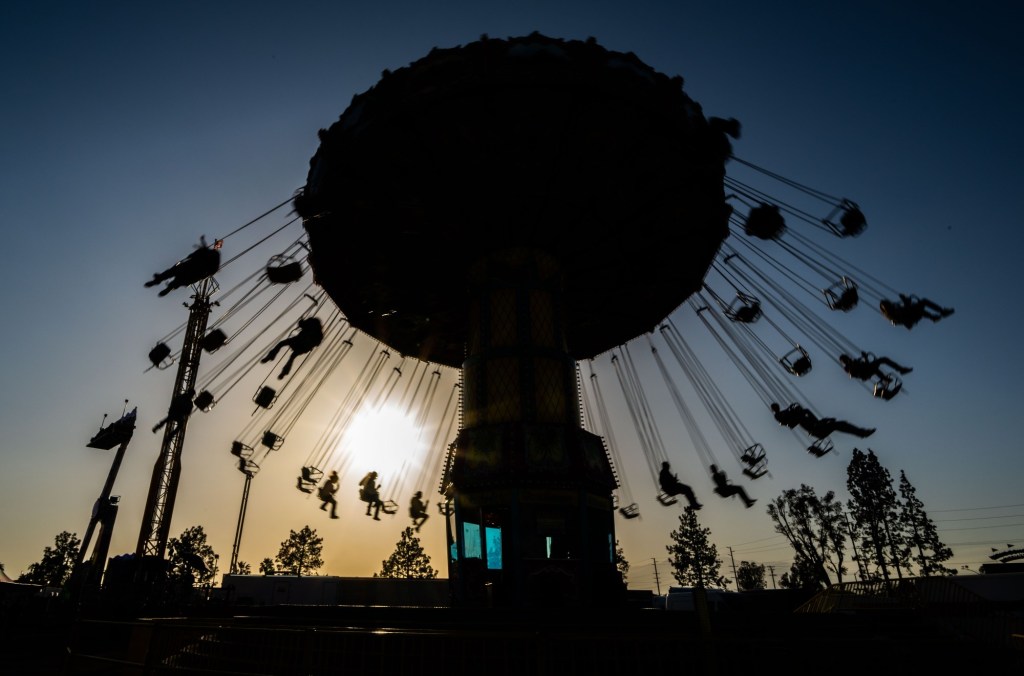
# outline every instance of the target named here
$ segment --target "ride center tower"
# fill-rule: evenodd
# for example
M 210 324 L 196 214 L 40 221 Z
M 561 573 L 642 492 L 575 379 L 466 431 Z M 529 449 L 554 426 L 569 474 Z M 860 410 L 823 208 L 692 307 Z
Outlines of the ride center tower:
M 352 325 L 403 355 L 462 369 L 462 420 L 439 483 L 448 514 L 449 573 L 454 604 L 529 607 L 552 605 L 612 605 L 625 588 L 614 564 L 616 471 L 601 437 L 584 430 L 576 365 L 649 332 L 699 288 L 728 230 L 729 208 L 722 185 L 731 148 L 721 120 L 705 118 L 700 106 L 683 92 L 683 78 L 664 76 L 631 54 L 607 50 L 593 41 L 563 40 L 536 34 L 504 39 L 487 38 L 449 49 L 437 49 L 406 67 L 386 72 L 374 87 L 355 97 L 336 123 L 322 131 L 305 185 L 293 201 L 309 236 L 313 274 Z

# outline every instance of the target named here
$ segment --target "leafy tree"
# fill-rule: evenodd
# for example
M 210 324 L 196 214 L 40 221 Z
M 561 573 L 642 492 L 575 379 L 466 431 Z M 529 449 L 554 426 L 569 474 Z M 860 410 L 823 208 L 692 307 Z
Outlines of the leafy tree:
M 194 526 L 186 529 L 178 538 L 169 538 L 167 545 L 170 568 L 169 577 L 174 580 L 200 585 L 212 582 L 214 576 L 217 557 L 212 547 L 207 543 L 207 536 L 202 526 Z
M 687 586 L 724 588 L 730 582 L 720 574 L 721 561 L 719 560 L 716 546 L 709 542 L 710 529 L 701 527 L 697 519 L 696 511 L 688 507 L 679 515 L 679 528 L 670 533 L 673 544 L 666 547 L 670 555 L 669 562 L 673 569 L 673 576 L 682 585 Z
M 759 589 L 765 589 L 767 586 L 765 574 L 766 569 L 764 565 L 745 561 L 741 561 L 736 573 L 738 589 L 747 591 Z
M 291 531 L 288 539 L 281 544 L 276 560 L 282 570 L 289 570 L 300 576 L 305 572 L 313 572 L 319 569 L 323 564 L 322 554 L 323 538 L 318 536 L 315 530 L 306 525 L 299 532 Z
M 910 545 L 914 553 L 910 559 L 919 567 L 921 576 L 942 575 L 956 575 L 958 570 L 942 566 L 943 562 L 948 561 L 953 555 L 952 550 L 940 541 L 934 522 L 927 516 L 922 501 L 916 497 L 916 491 L 907 478 L 905 472 L 901 469 L 900 474 L 899 491 L 902 501 L 901 519 Z
M 236 564 L 236 569 L 235 573 L 241 575 L 251 575 L 251 566 L 249 563 L 242 561 L 238 561 Z
M 861 535 L 861 556 L 875 565 L 873 574 L 886 580 L 890 579 L 890 567 L 901 579 L 904 567 L 909 566 L 909 552 L 899 521 L 897 494 L 892 485 L 892 476 L 880 463 L 873 451 L 868 449 L 867 454 L 855 448 L 852 453 L 852 458 L 847 470 L 847 486 L 851 497 L 848 506 Z
M 260 562 L 259 567 L 259 573 L 266 575 L 271 575 L 276 571 L 274 562 L 271 558 L 267 557 Z
M 820 589 L 820 567 L 813 565 L 809 560 L 800 560 L 792 562 L 790 571 L 781 575 L 779 585 L 782 589 L 807 589 L 816 590 Z
M 404 529 L 394 551 L 388 559 L 383 561 L 380 573 L 375 573 L 372 577 L 379 578 L 435 579 L 439 573 L 430 566 L 430 558 L 423 550 L 419 540 L 414 534 L 413 528 L 411 526 Z
M 624 555 L 624 551 L 618 541 L 616 539 L 614 554 L 614 561 L 616 568 L 620 574 L 624 583 L 626 582 L 628 573 L 630 566 Z
M 75 533 L 63 531 L 55 537 L 54 547 L 45 546 L 42 558 L 39 562 L 31 564 L 26 572 L 19 576 L 18 582 L 42 585 L 52 587 L 60 587 L 67 583 L 77 562 L 81 542 Z
M 795 551 L 795 567 L 801 571 L 800 580 L 807 582 L 806 574 L 813 570 L 817 588 L 826 588 L 832 585 L 829 570 L 834 573 L 840 583 L 846 570 L 844 566 L 845 538 L 843 528 L 845 521 L 841 503 L 835 499 L 834 492 L 830 491 L 820 498 L 812 487 L 802 484 L 799 489 L 786 490 L 769 504 L 767 512 L 775 525 L 775 531 L 785 536 Z

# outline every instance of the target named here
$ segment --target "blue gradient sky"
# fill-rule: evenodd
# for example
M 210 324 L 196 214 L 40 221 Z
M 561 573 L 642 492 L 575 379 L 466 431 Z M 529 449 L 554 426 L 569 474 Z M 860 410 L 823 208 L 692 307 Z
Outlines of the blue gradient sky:
M 746 486 L 760 502 L 753 510 L 717 497 L 677 418 L 663 419 L 674 466 L 708 506 L 699 514 L 726 563 L 753 560 L 786 571 L 792 553 L 762 510 L 768 500 L 803 483 L 845 496 L 845 468 L 853 446 L 872 448 L 895 477 L 904 469 L 960 565 L 976 570 L 993 548 L 1024 543 L 1024 457 L 1019 439 L 1022 363 L 1016 353 L 1020 332 L 1021 170 L 1024 54 L 1017 32 L 1024 12 L 1012 3 L 906 3 L 462 2 L 327 3 L 299 2 L 146 3 L 6 2 L 0 10 L 0 214 L 6 254 L 0 273 L 0 310 L 7 326 L 0 356 L 0 560 L 15 578 L 65 529 L 83 535 L 113 454 L 84 447 L 106 412 L 117 418 L 126 399 L 139 408 L 140 422 L 113 493 L 123 496 L 110 554 L 134 551 L 160 436 L 148 431 L 165 413 L 174 371 L 146 371 L 149 348 L 186 319 L 183 291 L 161 299 L 142 282 L 190 251 L 200 235 L 221 236 L 279 203 L 304 184 L 319 129 L 328 126 L 387 69 L 400 68 L 440 47 L 533 32 L 571 39 L 594 37 L 606 48 L 635 54 L 660 72 L 685 77 L 685 89 L 710 116 L 737 117 L 744 127 L 735 155 L 821 190 L 857 201 L 868 216 L 869 228 L 856 240 L 831 240 L 838 253 L 897 288 L 957 308 L 953 318 L 907 331 L 890 326 L 868 307 L 835 321 L 859 345 L 914 367 L 903 394 L 888 403 L 871 398 L 832 365 L 817 367 L 800 387 L 821 411 L 879 428 L 868 443 L 836 437 L 837 453 L 814 460 L 775 422 L 715 346 L 701 342 L 699 324 L 679 318 L 769 454 L 771 475 Z M 240 558 L 254 564 L 275 552 L 290 530 L 309 524 L 325 537 L 325 574 L 371 575 L 392 550 L 406 521 L 403 513 L 380 524 L 366 521 L 353 495 L 341 501 L 342 520 L 330 522 L 293 485 L 304 452 L 299 436 L 266 461 L 254 481 Z M 224 562 L 230 557 L 243 481 L 227 450 L 251 411 L 247 391 L 241 402 L 192 417 L 171 535 L 201 523 Z M 627 480 L 644 516 L 616 526 L 637 587 L 655 587 L 654 563 L 666 584 L 665 548 L 679 510 L 656 505 L 648 471 L 627 424 L 615 432 Z M 443 571 L 443 523 L 435 517 L 420 534 L 428 551 Z M 368 450 L 400 462 L 403 448 Z M 328 417 L 310 412 L 308 436 Z M 384 461 L 375 456 L 356 458 L 357 468 Z

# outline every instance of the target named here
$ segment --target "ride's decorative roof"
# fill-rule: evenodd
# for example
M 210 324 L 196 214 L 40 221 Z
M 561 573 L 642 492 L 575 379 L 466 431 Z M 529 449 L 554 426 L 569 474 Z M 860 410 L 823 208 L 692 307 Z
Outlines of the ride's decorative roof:
M 356 97 L 334 125 L 320 132 L 321 145 L 311 161 L 307 182 L 294 202 L 309 234 L 314 275 L 353 325 L 406 355 L 459 368 L 468 329 L 468 272 L 473 263 L 492 251 L 518 247 L 541 249 L 557 258 L 563 271 L 569 351 L 577 360 L 593 357 L 652 329 L 699 288 L 715 253 L 727 234 L 729 213 L 723 190 L 724 165 L 731 151 L 726 135 L 683 90 L 682 78 L 662 75 L 630 53 L 611 52 L 594 42 L 554 39 L 534 33 L 524 37 L 482 40 L 450 49 L 434 49 L 426 57 L 384 76 L 374 87 Z

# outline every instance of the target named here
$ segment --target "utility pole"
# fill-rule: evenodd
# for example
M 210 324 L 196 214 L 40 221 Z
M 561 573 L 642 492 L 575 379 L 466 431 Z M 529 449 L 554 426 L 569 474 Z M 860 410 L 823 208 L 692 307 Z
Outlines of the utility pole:
M 730 559 L 733 573 L 734 582 L 736 585 L 736 590 L 739 591 L 739 587 L 738 580 L 737 571 L 733 554 L 733 550 L 731 546 L 729 546 Z
M 772 565 L 768 565 L 767 567 L 770 572 L 771 577 L 772 581 L 772 588 L 776 590 L 776 584 L 774 572 L 774 566 Z
M 654 573 L 657 591 L 658 595 L 661 596 L 660 585 L 660 581 L 658 572 L 656 559 L 652 556 L 652 561 L 654 565 Z
M 187 414 L 179 419 L 167 418 L 161 450 L 155 464 L 137 545 L 136 556 L 162 558 L 164 557 L 181 469 L 181 455 L 188 418 Z M 192 286 L 194 292 L 192 305 L 184 304 L 190 311 L 172 397 L 172 401 L 194 391 L 201 353 L 201 340 L 206 330 L 211 307 L 210 297 L 218 288 L 212 277 L 208 277 Z

